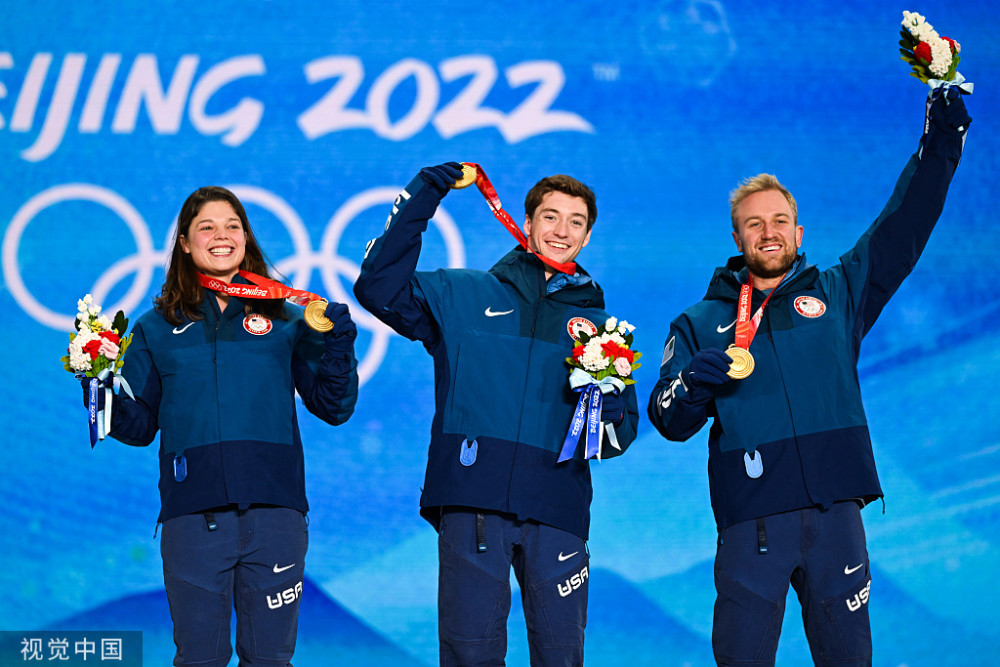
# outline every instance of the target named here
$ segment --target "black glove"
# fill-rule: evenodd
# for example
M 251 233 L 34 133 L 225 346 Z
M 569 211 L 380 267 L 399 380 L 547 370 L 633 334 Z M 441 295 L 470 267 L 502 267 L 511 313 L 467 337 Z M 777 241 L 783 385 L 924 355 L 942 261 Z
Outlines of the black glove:
M 97 379 L 92 377 L 79 377 L 83 391 L 83 406 L 89 410 L 89 399 L 90 391 L 89 389 L 91 381 Z M 104 384 L 98 380 L 97 403 L 97 410 L 100 411 L 104 409 L 105 405 L 105 397 Z
M 972 120 L 965 107 L 963 96 L 957 88 L 950 87 L 932 103 L 929 111 L 931 120 L 935 125 L 944 130 L 954 132 L 962 132 L 967 129 Z
M 448 162 L 437 166 L 422 168 L 418 174 L 423 181 L 437 190 L 439 195 L 442 197 L 450 190 L 452 185 L 462 177 L 462 166 L 456 162 Z
M 602 399 L 601 422 L 611 422 L 615 425 L 619 425 L 624 420 L 625 404 L 623 397 L 616 392 L 612 392 L 603 395 Z
M 333 328 L 324 334 L 324 345 L 328 352 L 335 353 L 342 353 L 353 348 L 353 342 L 357 335 L 357 328 L 350 316 L 348 305 L 331 301 L 325 309 L 324 314 L 333 324 Z
M 704 386 L 712 389 L 727 382 L 732 379 L 727 375 L 732 359 L 727 353 L 718 348 L 707 348 L 698 351 L 694 354 L 687 370 L 682 372 L 683 378 L 688 385 L 695 386 Z

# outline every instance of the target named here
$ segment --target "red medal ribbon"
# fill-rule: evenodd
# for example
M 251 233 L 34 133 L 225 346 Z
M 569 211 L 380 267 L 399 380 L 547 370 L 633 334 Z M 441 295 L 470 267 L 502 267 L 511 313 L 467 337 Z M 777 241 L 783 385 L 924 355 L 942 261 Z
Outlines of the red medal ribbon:
M 312 301 L 321 300 L 320 296 L 307 291 L 290 288 L 270 279 L 241 269 L 238 274 L 254 284 L 227 283 L 218 279 L 208 277 L 199 272 L 198 276 L 200 284 L 205 288 L 232 296 L 255 299 L 287 299 L 292 302 L 303 306 Z
M 559 263 L 535 252 L 530 248 L 523 232 L 517 225 L 509 214 L 502 208 L 501 203 L 495 189 L 480 165 L 475 163 L 467 162 L 463 164 L 476 168 L 476 185 L 486 200 L 495 216 L 517 240 L 523 249 L 534 255 L 542 262 L 558 271 L 572 275 L 576 273 L 576 262 Z
M 773 288 L 752 318 L 750 316 L 753 287 L 753 280 L 752 275 L 748 275 L 748 282 L 741 285 L 735 330 L 735 345 L 744 349 L 748 349 L 754 337 L 766 305 L 778 286 Z

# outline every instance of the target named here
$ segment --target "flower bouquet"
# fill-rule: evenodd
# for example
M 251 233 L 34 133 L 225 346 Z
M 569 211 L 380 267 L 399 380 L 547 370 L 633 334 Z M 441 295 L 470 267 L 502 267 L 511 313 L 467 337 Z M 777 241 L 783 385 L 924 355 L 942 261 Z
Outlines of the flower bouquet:
M 602 330 L 588 331 L 582 328 L 577 331 L 576 342 L 570 356 L 565 361 L 572 370 L 569 379 L 570 387 L 581 394 L 558 460 L 560 462 L 573 458 L 581 433 L 586 425 L 585 459 L 601 458 L 601 449 L 605 432 L 611 445 L 620 450 L 613 426 L 607 423 L 602 430 L 600 416 L 604 394 L 618 394 L 635 381 L 631 376 L 634 370 L 642 366 L 638 362 L 642 355 L 632 350 L 634 326 L 625 321 L 611 317 L 605 323 Z
M 953 39 L 940 36 L 921 14 L 914 12 L 904 11 L 899 43 L 901 59 L 911 65 L 911 75 L 931 87 L 932 93 L 952 87 L 956 87 L 962 92 L 967 94 L 972 92 L 972 83 L 966 83 L 964 77 L 956 70 L 960 60 L 961 45 Z
M 95 445 L 97 440 L 103 440 L 111 428 L 111 409 L 114 382 L 118 380 L 129 396 L 133 396 L 128 384 L 117 374 L 124 364 L 122 358 L 132 339 L 132 334 L 124 335 L 129 323 L 121 310 L 117 312 L 113 320 L 101 313 L 101 306 L 94 304 L 91 294 L 87 294 L 83 299 L 78 300 L 78 312 L 75 322 L 76 332 L 71 332 L 67 354 L 60 358 L 66 371 L 73 372 L 78 379 L 90 377 L 88 408 L 90 419 L 91 447 Z M 105 410 L 98 410 L 98 391 L 103 387 L 105 391 Z

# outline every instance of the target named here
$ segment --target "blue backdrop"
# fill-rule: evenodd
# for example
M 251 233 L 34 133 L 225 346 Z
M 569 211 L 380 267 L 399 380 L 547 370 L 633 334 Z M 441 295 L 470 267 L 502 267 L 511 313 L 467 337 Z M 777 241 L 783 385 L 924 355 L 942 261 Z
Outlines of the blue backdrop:
M 380 233 L 392 199 L 420 167 L 451 159 L 482 163 L 509 211 L 520 221 L 524 192 L 544 174 L 571 173 L 595 188 L 600 212 L 591 242 L 579 259 L 607 290 L 609 310 L 637 325 L 635 346 L 648 356 L 636 376 L 642 403 L 649 396 L 670 319 L 703 295 L 713 268 L 733 252 L 726 194 L 745 176 L 772 171 L 796 194 L 809 259 L 825 268 L 847 249 L 877 215 L 920 134 L 925 91 L 896 53 L 902 10 L 915 10 L 964 47 L 961 70 L 977 87 L 967 104 L 975 121 L 941 221 L 920 263 L 867 337 L 859 366 L 886 501 L 864 511 L 874 575 L 870 603 L 877 665 L 993 665 L 1000 648 L 996 619 L 1000 564 L 1000 441 L 996 425 L 1000 300 L 996 295 L 996 200 L 1000 163 L 998 14 L 990 0 L 928 1 L 912 7 L 879 0 L 750 3 L 713 0 L 548 3 L 177 2 L 154 4 L 14 0 L 0 7 L 0 222 L 3 234 L 0 342 L 10 352 L 0 422 L 6 440 L 0 495 L 0 630 L 143 629 L 147 664 L 167 664 L 173 648 L 154 528 L 158 507 L 155 451 L 104 441 L 91 452 L 77 383 L 60 367 L 78 298 L 89 292 L 107 309 L 140 315 L 158 291 L 172 223 L 185 196 L 200 185 L 226 184 L 241 196 L 270 259 L 292 284 L 350 303 L 361 332 L 357 346 L 364 384 L 353 420 L 334 429 L 301 412 L 312 523 L 296 665 L 436 665 L 436 535 L 416 514 L 431 419 L 432 364 L 422 347 L 389 333 L 355 305 L 350 291 L 368 239 Z M 710 665 L 715 534 L 707 489 L 705 432 L 685 444 L 667 443 L 643 419 L 638 439 L 624 458 L 596 464 L 588 654 L 590 665 Z M 487 268 L 514 243 L 473 188 L 449 195 L 428 235 L 421 265 Z M 806 664 L 808 653 L 793 595 L 786 616 L 778 664 Z M 522 617 L 516 607 L 511 618 L 509 664 L 528 664 Z

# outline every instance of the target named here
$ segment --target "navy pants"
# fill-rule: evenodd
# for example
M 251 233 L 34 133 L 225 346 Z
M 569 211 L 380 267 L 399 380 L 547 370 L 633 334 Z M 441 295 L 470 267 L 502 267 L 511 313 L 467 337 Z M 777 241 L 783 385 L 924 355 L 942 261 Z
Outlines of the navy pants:
M 161 545 L 165 586 L 174 627 L 174 639 L 177 649 L 173 664 L 206 667 L 225 667 L 231 658 L 230 620 L 235 606 L 237 620 L 236 648 L 240 666 L 287 667 L 294 652 L 308 538 L 305 516 L 297 510 L 274 507 L 252 507 L 245 510 L 230 509 L 206 514 L 190 514 L 163 522 Z
M 510 574 L 512 566 L 519 583 L 527 628 L 531 666 L 557 666 L 582 665 L 589 576 L 589 557 L 585 540 L 553 527 L 497 513 L 445 509 L 439 528 L 439 632 L 441 665 L 504 665 L 507 645 L 507 622 L 511 601 Z
M 720 533 L 715 564 L 715 577 L 717 592 L 712 639 L 715 658 L 719 665 L 761 666 L 774 665 L 789 583 L 795 590 L 802 607 L 802 618 L 815 665 L 845 667 L 872 665 L 872 649 L 868 602 L 871 581 L 864 529 L 857 502 L 837 502 L 828 509 L 809 508 L 768 516 L 759 521 L 751 520 L 728 527 Z

